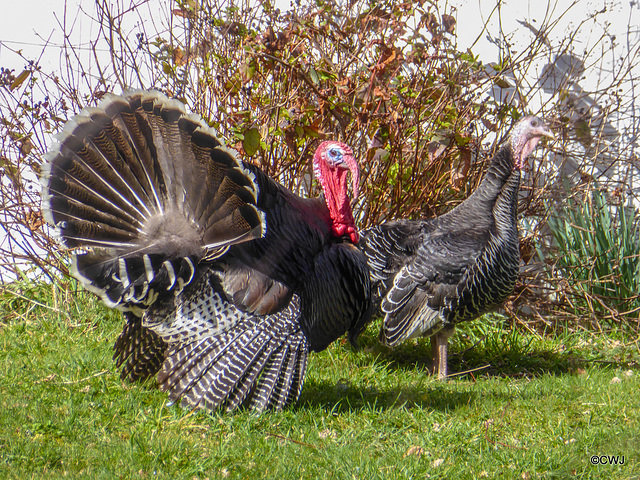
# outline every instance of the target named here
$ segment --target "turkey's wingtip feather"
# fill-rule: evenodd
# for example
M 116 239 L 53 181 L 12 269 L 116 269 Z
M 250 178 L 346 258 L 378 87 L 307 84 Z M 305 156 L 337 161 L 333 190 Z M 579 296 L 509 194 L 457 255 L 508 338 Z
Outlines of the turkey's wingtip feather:
M 231 323 L 222 331 L 216 331 L 218 322 L 212 319 L 197 325 L 190 323 L 179 326 L 179 317 L 189 318 L 192 312 L 200 312 L 198 300 L 190 307 L 188 298 L 182 298 L 188 303 L 176 305 L 176 314 L 160 312 L 161 316 L 153 320 L 146 316 L 146 325 L 167 341 L 171 338 L 177 348 L 167 354 L 158 381 L 161 389 L 168 392 L 172 401 L 193 408 L 233 410 L 246 407 L 259 411 L 267 409 L 280 409 L 298 398 L 303 381 L 309 347 L 306 338 L 296 323 L 297 301 L 293 302 L 287 311 L 277 314 L 269 321 L 264 318 L 238 312 L 232 305 L 225 303 L 224 310 L 212 305 L 210 310 L 217 316 L 227 308 L 231 309 L 229 319 Z M 205 282 L 202 289 L 190 293 L 190 297 L 199 298 L 211 291 L 211 283 Z M 213 297 L 219 296 L 214 290 Z M 215 277 L 216 271 L 209 274 Z
M 404 306 L 400 310 L 386 314 L 381 328 L 379 334 L 379 341 L 383 344 L 392 348 L 411 338 L 434 334 L 444 326 L 444 319 L 442 311 L 430 308 L 421 298 L 416 299 L 412 298 L 410 304 Z

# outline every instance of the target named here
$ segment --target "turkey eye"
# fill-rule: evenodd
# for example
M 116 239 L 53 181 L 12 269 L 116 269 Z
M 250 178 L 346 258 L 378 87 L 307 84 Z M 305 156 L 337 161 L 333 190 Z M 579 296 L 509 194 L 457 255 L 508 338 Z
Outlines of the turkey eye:
M 538 121 L 535 119 L 534 118 L 531 122 L 531 124 L 533 127 L 537 127 L 538 125 Z
M 329 154 L 333 157 L 339 156 L 338 155 L 339 153 L 337 149 L 331 149 L 330 151 L 329 149 Z

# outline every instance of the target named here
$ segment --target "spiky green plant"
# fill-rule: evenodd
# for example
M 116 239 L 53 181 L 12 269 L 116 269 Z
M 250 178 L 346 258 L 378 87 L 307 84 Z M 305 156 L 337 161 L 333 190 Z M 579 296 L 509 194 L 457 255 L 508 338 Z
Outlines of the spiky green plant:
M 635 208 L 627 206 L 624 198 L 616 205 L 609 204 L 604 193 L 596 187 L 587 192 L 582 198 L 570 197 L 559 214 L 549 219 L 549 226 L 560 253 L 556 264 L 564 278 L 568 280 L 578 301 L 577 305 L 586 306 L 594 313 L 604 313 L 606 317 L 619 321 L 624 319 L 629 320 L 637 326 L 640 309 L 640 255 L 638 241 L 638 223 Z

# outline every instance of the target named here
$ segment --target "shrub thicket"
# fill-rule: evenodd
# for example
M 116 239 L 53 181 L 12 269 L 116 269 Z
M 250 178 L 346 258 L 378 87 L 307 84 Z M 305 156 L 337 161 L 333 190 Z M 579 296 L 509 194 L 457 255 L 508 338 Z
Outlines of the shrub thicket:
M 311 182 L 310 155 L 318 139 L 332 137 L 351 144 L 362 164 L 361 195 L 354 206 L 362 227 L 397 217 L 414 218 L 440 214 L 469 195 L 481 177 L 483 167 L 512 124 L 544 90 L 549 95 L 540 110 L 562 141 L 536 153 L 549 168 L 534 168 L 523 190 L 520 212 L 532 227 L 523 236 L 522 248 L 524 261 L 558 265 L 559 269 L 537 267 L 535 276 L 524 276 L 516 297 L 531 305 L 561 307 L 579 313 L 589 304 L 561 300 L 594 293 L 571 281 L 568 264 L 554 262 L 558 257 L 549 239 L 559 240 L 556 221 L 553 236 L 545 236 L 556 163 L 570 163 L 579 174 L 602 153 L 604 121 L 624 107 L 622 100 L 603 99 L 603 89 L 593 93 L 599 121 L 584 115 L 576 117 L 579 101 L 576 95 L 575 66 L 593 62 L 593 50 L 575 57 L 571 31 L 563 42 L 553 46 L 544 33 L 555 26 L 553 19 L 545 20 L 524 50 L 516 52 L 504 41 L 499 64 L 487 64 L 470 50 L 459 51 L 456 45 L 456 12 L 439 8 L 439 2 L 298 1 L 284 14 L 269 2 L 177 1 L 170 6 L 98 1 L 92 19 L 98 33 L 88 58 L 65 35 L 60 73 L 44 72 L 37 62 L 26 58 L 23 71 L 0 71 L 0 159 L 4 239 L 0 247 L 5 270 L 16 270 L 15 263 L 25 259 L 39 271 L 65 270 L 65 255 L 60 256 L 42 221 L 36 177 L 52 133 L 60 129 L 67 118 L 84 106 L 96 104 L 105 92 L 154 87 L 185 101 L 190 109 L 203 115 L 242 159 L 256 163 L 294 191 L 315 196 L 317 189 Z M 539 82 L 523 82 L 535 62 L 547 63 Z M 563 64 L 557 59 L 565 59 L 571 67 L 561 82 L 554 71 Z M 590 229 L 569 216 L 566 225 Z M 572 250 L 577 256 L 592 255 L 590 250 Z M 575 260 L 588 264 L 590 256 Z

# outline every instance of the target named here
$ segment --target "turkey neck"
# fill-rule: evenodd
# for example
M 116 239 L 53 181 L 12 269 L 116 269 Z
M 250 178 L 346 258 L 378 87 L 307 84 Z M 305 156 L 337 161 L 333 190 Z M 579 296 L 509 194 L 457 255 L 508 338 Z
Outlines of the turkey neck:
M 518 195 L 520 184 L 520 170 L 515 165 L 511 146 L 507 145 L 500 148 L 493 158 L 489 167 L 476 191 L 456 209 L 452 213 L 458 210 L 458 214 L 466 217 L 474 223 L 479 222 L 486 218 L 487 213 L 491 212 L 499 234 L 513 234 L 512 230 L 516 220 Z

